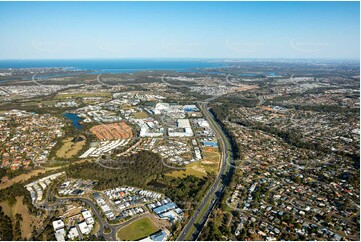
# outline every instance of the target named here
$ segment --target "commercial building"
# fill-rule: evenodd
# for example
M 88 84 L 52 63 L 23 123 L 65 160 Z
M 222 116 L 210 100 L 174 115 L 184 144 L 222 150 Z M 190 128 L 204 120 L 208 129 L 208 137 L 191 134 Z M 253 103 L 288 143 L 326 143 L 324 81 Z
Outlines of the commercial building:
M 178 127 L 181 128 L 189 128 L 191 127 L 190 123 L 188 119 L 178 119 L 177 122 Z
M 86 234 L 85 235 L 90 233 L 92 228 L 94 227 L 91 225 L 89 225 L 85 222 L 80 223 L 78 225 L 80 230 L 82 234 Z
M 165 241 L 167 239 L 168 233 L 167 235 L 166 231 L 162 230 L 160 231 L 155 233 L 150 236 L 150 239 L 154 241 Z
M 218 143 L 217 142 L 203 141 L 204 146 L 213 147 L 218 147 Z
M 57 241 L 65 241 L 66 231 L 65 233 L 64 227 L 65 225 L 63 221 L 61 220 L 55 220 L 57 221 L 53 221 L 53 227 L 55 232 L 55 236 Z
M 172 203 L 168 203 L 164 205 L 154 208 L 153 211 L 155 213 L 158 215 L 165 212 L 175 208 L 177 207 L 175 203 L 171 202 Z
M 90 225 L 94 224 L 94 220 L 91 214 L 88 210 L 86 210 L 82 212 L 83 218 L 85 219 L 86 223 Z
M 170 104 L 168 103 L 157 103 L 154 110 L 154 114 L 158 115 L 164 112 L 170 108 Z
M 63 221 L 61 220 L 55 220 L 57 221 L 53 221 L 53 225 L 54 231 L 60 230 L 61 229 L 65 227 L 63 226 L 65 226 Z
M 197 105 L 184 105 L 183 110 L 186 112 L 196 112 L 200 110 L 195 106 Z
M 68 238 L 72 240 L 78 237 L 79 237 L 79 233 L 76 227 L 74 227 L 70 229 L 68 234 Z
M 59 229 L 61 230 L 57 230 L 55 233 L 55 236 L 57 241 L 65 241 L 65 239 L 66 233 L 64 229 Z
M 188 137 L 193 136 L 193 131 L 192 131 L 190 123 L 188 119 L 178 119 L 177 121 L 177 125 L 178 129 L 169 128 L 168 131 L 168 136 L 173 137 Z

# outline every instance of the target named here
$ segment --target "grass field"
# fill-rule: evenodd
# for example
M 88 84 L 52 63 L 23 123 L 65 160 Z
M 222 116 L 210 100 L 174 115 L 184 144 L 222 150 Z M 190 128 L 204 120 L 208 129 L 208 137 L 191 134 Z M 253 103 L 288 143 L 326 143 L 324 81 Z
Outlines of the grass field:
M 3 178 L 0 184 L 0 190 L 12 186 L 13 184 L 22 182 L 27 180 L 33 176 L 35 176 L 45 172 L 45 170 L 43 169 L 35 169 L 37 170 L 33 170 L 25 174 L 22 174 L 13 178 L 13 179 L 8 180 Z
M 180 177 L 182 178 L 191 175 L 201 178 L 207 175 L 207 172 L 210 173 L 216 172 L 218 168 L 219 164 L 220 155 L 217 148 L 205 148 L 202 153 L 203 157 L 204 158 L 200 161 L 194 162 L 190 164 L 186 165 L 186 170 L 175 170 L 171 172 L 166 174 L 167 176 L 174 177 Z
M 68 138 L 63 141 L 63 146 L 56 152 L 56 156 L 60 158 L 66 158 L 66 159 L 70 158 L 75 155 L 82 149 L 86 142 L 86 138 L 83 136 L 80 137 L 84 139 L 82 140 L 74 143 L 73 141 L 72 143 L 73 137 Z
M 49 100 L 51 101 L 41 101 L 41 104 L 48 105 L 54 105 L 58 102 L 54 100 Z
M 16 202 L 14 205 L 10 206 L 7 201 L 1 201 L 0 204 L 5 214 L 11 218 L 14 223 L 15 219 L 15 215 L 18 213 L 22 215 L 23 220 L 21 223 L 21 232 L 22 238 L 27 239 L 31 237 L 33 226 L 37 228 L 41 227 L 44 219 L 46 215 L 42 216 L 38 216 L 30 215 L 27 206 L 23 204 L 23 197 L 16 197 Z
M 133 114 L 136 119 L 148 118 L 146 117 L 148 117 L 147 113 L 143 112 L 137 112 Z
M 146 217 L 147 218 L 141 218 L 119 230 L 118 229 L 117 236 L 118 240 L 123 240 L 121 241 L 128 240 L 140 240 L 138 239 L 144 238 L 160 230 L 159 229 L 159 228 L 153 223 L 151 219 Z
M 126 111 L 134 108 L 133 107 L 133 106 L 129 104 L 125 104 L 121 106 L 120 107 L 120 108 Z

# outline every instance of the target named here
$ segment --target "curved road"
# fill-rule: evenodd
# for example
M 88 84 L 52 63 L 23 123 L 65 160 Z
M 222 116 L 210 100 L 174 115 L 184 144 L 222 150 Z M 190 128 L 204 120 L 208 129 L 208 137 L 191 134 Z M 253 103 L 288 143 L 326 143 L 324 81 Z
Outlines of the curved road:
M 210 188 L 197 209 L 182 230 L 177 239 L 181 241 L 192 240 L 197 240 L 201 231 L 209 216 L 218 202 L 223 193 L 234 167 L 231 151 L 232 151 L 231 145 L 225 133 L 215 120 L 213 116 L 209 111 L 207 106 L 208 102 L 219 97 L 218 95 L 203 102 L 199 103 L 202 112 L 212 128 L 215 132 L 219 142 L 221 151 L 221 166 L 217 177 L 211 188 Z M 95 205 L 91 200 L 84 198 L 80 198 L 57 198 L 57 202 L 62 202 L 68 200 L 79 200 L 91 207 L 100 224 L 99 234 L 104 236 L 105 239 L 112 241 L 116 240 L 116 231 L 120 228 L 140 218 L 136 217 L 124 223 L 116 225 L 110 225 L 101 215 Z M 105 234 L 104 231 L 105 227 L 112 229 L 111 233 Z
M 87 198 L 76 197 L 68 198 L 64 198 L 54 197 L 56 198 L 56 202 L 50 206 L 46 204 L 42 205 L 47 207 L 48 208 L 52 207 L 56 207 L 64 202 L 69 201 L 79 201 L 83 202 L 88 206 L 90 207 L 93 212 L 99 223 L 99 229 L 98 234 L 99 236 L 103 236 L 105 240 L 110 241 L 114 241 L 118 240 L 116 235 L 118 230 L 123 227 L 139 219 L 152 216 L 149 212 L 146 212 L 138 216 L 132 218 L 120 224 L 110 224 L 108 223 L 94 203 L 94 202 Z M 111 231 L 110 233 L 106 233 L 103 231 L 107 228 L 112 230 Z
M 218 176 L 212 186 L 208 191 L 206 195 L 197 209 L 182 230 L 180 234 L 177 239 L 181 241 L 190 240 L 197 240 L 202 229 L 208 218 L 224 191 L 225 185 L 230 177 L 232 172 L 233 162 L 231 154 L 231 146 L 229 141 L 222 129 L 215 120 L 213 116 L 209 111 L 207 107 L 207 101 L 199 104 L 202 111 L 209 122 L 212 128 L 216 133 L 220 145 L 222 156 L 221 161 L 221 165 Z

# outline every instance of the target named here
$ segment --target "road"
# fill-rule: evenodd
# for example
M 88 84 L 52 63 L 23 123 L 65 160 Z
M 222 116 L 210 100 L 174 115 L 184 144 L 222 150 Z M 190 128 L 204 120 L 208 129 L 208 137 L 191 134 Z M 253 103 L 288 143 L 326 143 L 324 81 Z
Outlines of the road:
M 209 122 L 211 127 L 215 131 L 220 145 L 221 153 L 221 164 L 219 172 L 217 177 L 214 183 L 205 196 L 199 206 L 194 213 L 182 230 L 177 240 L 181 241 L 190 240 L 197 240 L 200 233 L 209 216 L 218 202 L 219 199 L 223 193 L 225 187 L 224 183 L 228 181 L 232 172 L 232 168 L 234 166 L 231 154 L 231 147 L 230 143 L 222 129 L 215 120 L 213 116 L 209 111 L 207 106 L 207 102 L 202 102 L 204 103 L 200 103 L 201 110 L 206 118 Z
M 221 162 L 218 175 L 211 188 L 207 192 L 197 209 L 191 217 L 186 225 L 185 225 L 177 239 L 181 241 L 190 240 L 197 240 L 198 237 L 211 213 L 217 204 L 223 193 L 234 167 L 231 151 L 232 151 L 231 145 L 225 133 L 215 120 L 213 116 L 209 111 L 207 106 L 208 102 L 219 97 L 218 95 L 208 100 L 199 103 L 201 110 L 208 121 L 211 127 L 215 132 L 218 139 L 219 146 L 221 151 Z M 92 201 L 88 199 L 76 197 L 78 198 L 69 198 L 65 199 L 57 198 L 57 202 L 60 203 L 67 200 L 79 200 L 85 203 L 90 207 L 91 207 L 100 224 L 99 234 L 104 236 L 105 240 L 112 241 L 116 240 L 116 231 L 120 228 L 140 218 L 134 218 L 120 225 L 110 225 L 102 216 Z M 104 233 L 105 228 L 111 229 L 110 233 Z M 145 217 L 150 215 L 144 214 Z
M 56 202 L 51 205 L 50 205 L 46 202 L 41 206 L 46 207 L 46 209 L 51 211 L 55 211 L 56 207 L 57 207 L 63 203 L 69 201 L 80 201 L 84 203 L 89 207 L 90 207 L 97 220 L 99 223 L 99 229 L 98 234 L 99 236 L 103 236 L 106 241 L 114 241 L 118 240 L 116 235 L 118 230 L 122 228 L 139 219 L 146 217 L 151 218 L 153 215 L 148 212 L 146 212 L 138 216 L 132 218 L 120 224 L 109 224 L 103 216 L 92 200 L 83 197 L 63 198 L 56 197 L 55 196 Z M 109 233 L 105 233 L 105 228 L 107 228 L 111 230 Z M 49 198 L 51 194 L 51 192 L 47 192 L 47 198 Z

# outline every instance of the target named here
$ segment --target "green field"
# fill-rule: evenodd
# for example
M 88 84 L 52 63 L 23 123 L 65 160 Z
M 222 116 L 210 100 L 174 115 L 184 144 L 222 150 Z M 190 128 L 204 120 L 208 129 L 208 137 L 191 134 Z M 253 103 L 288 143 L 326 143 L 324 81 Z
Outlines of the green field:
M 148 117 L 147 113 L 143 112 L 137 112 L 133 114 L 135 118 L 139 119 L 146 118 Z
M 78 154 L 86 143 L 86 139 L 85 136 L 79 136 L 84 139 L 81 141 L 76 142 L 72 142 L 72 141 L 74 138 L 75 137 L 70 137 L 63 140 L 63 144 L 59 150 L 57 150 L 56 155 L 57 157 L 62 158 L 68 159 Z
M 153 223 L 151 219 L 146 217 L 147 218 L 141 218 L 119 230 L 118 229 L 117 236 L 118 240 L 124 241 L 127 240 L 127 241 L 132 240 L 138 240 L 146 237 L 160 230 L 159 229 L 154 223 Z

